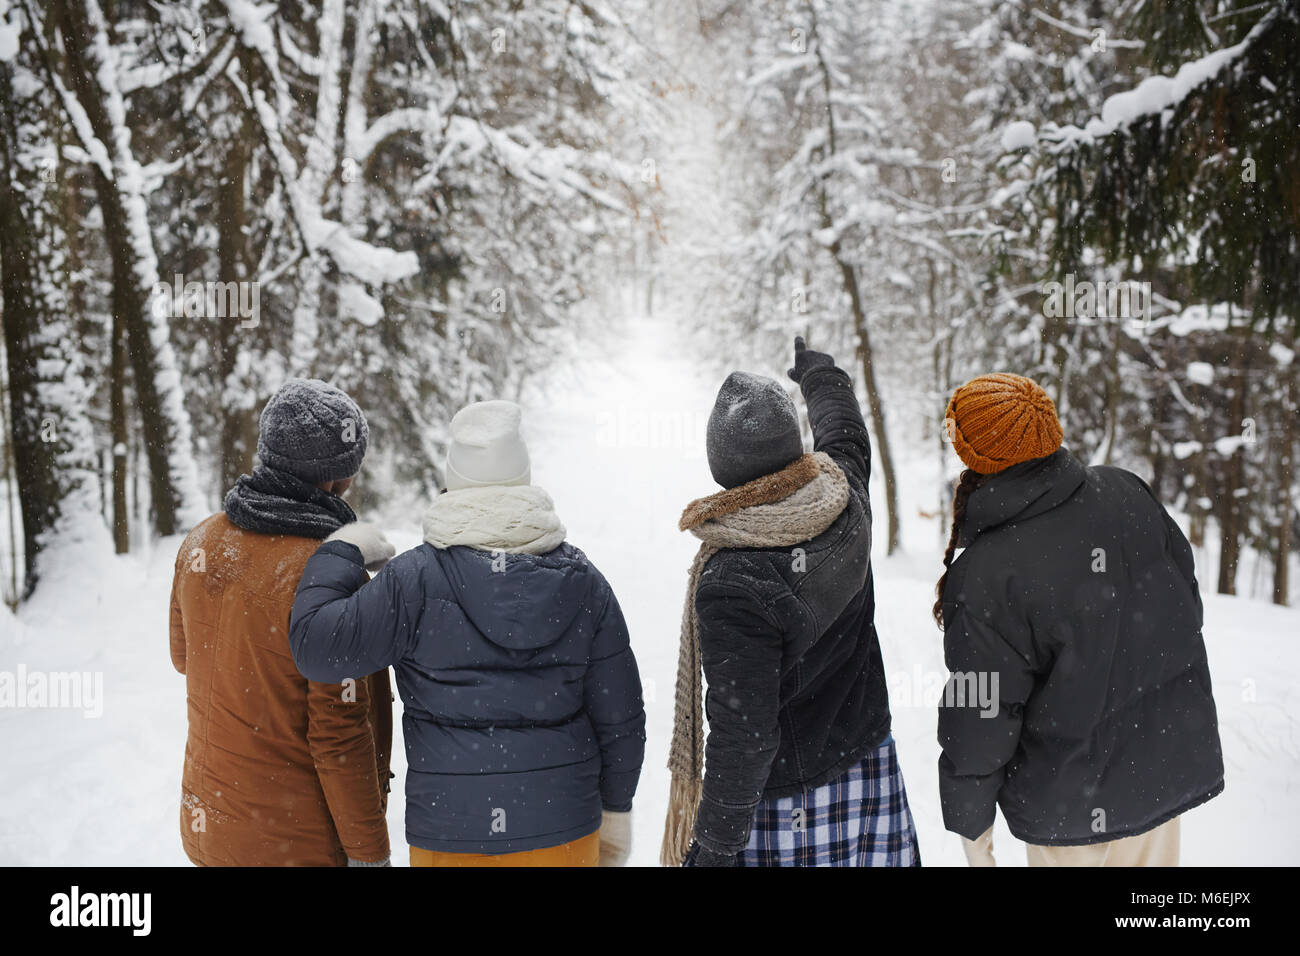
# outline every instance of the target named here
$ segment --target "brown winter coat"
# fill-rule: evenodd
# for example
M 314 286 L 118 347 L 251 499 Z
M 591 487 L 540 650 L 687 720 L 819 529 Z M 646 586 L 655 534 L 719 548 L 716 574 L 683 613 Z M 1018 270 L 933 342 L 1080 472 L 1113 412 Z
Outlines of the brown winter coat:
M 240 529 L 219 513 L 194 528 L 178 553 L 171 600 L 170 642 L 173 665 L 186 676 L 189 730 L 182 781 L 181 832 L 186 855 L 198 865 L 345 865 L 348 858 L 375 863 L 390 856 L 385 817 L 392 735 L 391 694 L 387 670 L 344 685 L 309 682 L 297 672 L 288 644 L 288 625 L 296 588 L 306 562 L 321 542 L 303 537 L 260 534 Z

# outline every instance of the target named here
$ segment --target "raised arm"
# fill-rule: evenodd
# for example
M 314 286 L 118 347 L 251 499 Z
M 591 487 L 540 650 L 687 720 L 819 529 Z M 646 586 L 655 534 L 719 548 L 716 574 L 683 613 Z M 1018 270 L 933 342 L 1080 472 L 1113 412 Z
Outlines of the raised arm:
M 827 354 L 807 349 L 802 338 L 795 338 L 795 365 L 788 372 L 790 378 L 799 384 L 806 404 L 816 450 L 832 456 L 864 497 L 867 493 L 871 463 L 871 450 L 869 434 L 849 374 L 835 365 L 833 358 Z

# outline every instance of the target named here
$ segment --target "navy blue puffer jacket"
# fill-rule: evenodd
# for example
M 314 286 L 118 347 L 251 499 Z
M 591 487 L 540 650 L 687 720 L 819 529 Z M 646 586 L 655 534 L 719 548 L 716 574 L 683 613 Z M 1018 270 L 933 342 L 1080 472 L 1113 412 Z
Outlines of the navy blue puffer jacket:
M 308 561 L 295 598 L 289 640 L 297 667 L 308 679 L 339 681 L 393 666 L 404 706 L 403 727 L 408 761 L 406 829 L 410 845 L 434 851 L 498 854 L 554 846 L 586 836 L 600 828 L 602 808 L 621 812 L 631 808 L 643 758 L 645 721 L 638 672 L 620 607 L 608 583 L 580 550 L 566 543 L 543 555 L 498 555 L 466 547 L 437 548 L 425 543 L 393 559 L 370 583 L 355 545 L 327 541 Z

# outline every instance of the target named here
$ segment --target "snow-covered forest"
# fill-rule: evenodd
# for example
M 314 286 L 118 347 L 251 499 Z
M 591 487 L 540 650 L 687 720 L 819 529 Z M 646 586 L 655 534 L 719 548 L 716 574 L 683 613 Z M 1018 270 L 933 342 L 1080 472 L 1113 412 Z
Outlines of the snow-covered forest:
M 795 333 L 851 370 L 872 433 L 876 582 L 886 665 L 903 689 L 943 665 L 929 613 L 959 465 L 943 428 L 952 389 L 980 373 L 1007 369 L 1039 381 L 1055 401 L 1069 448 L 1087 463 L 1121 465 L 1146 478 L 1195 548 L 1230 765 L 1269 776 L 1251 802 L 1216 808 L 1247 844 L 1254 810 L 1283 811 L 1300 771 L 1296 675 L 1300 557 L 1300 0 L 326 0 L 304 4 L 227 0 L 0 0 L 0 308 L 3 315 L 0 498 L 0 668 L 103 670 L 124 701 L 114 731 L 95 729 L 95 762 L 77 770 L 57 755 L 82 749 L 52 715 L 0 713 L 0 763 L 28 766 L 11 806 L 39 804 L 54 773 L 68 785 L 139 746 L 151 766 L 122 793 L 97 783 L 102 812 L 136 821 L 102 851 L 122 861 L 180 862 L 172 801 L 184 737 L 184 688 L 165 662 L 166 588 L 180 538 L 253 466 L 260 409 L 289 376 L 320 377 L 348 391 L 366 411 L 372 442 L 351 506 L 414 543 L 416 505 L 440 489 L 449 417 L 469 401 L 505 397 L 522 403 L 541 482 L 622 598 L 645 679 L 649 729 L 641 863 L 653 862 L 679 613 L 691 550 L 675 527 L 682 505 L 711 490 L 701 432 L 719 382 L 734 367 L 783 377 Z M 907 702 L 891 681 L 901 753 L 930 862 L 956 862 L 933 804 L 933 701 Z M 20 836 L 2 820 L 0 862 L 50 862 L 78 845 Z M 1295 861 L 1300 839 L 1293 825 L 1257 861 Z M 649 574 L 627 543 L 667 555 Z M 1235 700 L 1247 681 L 1269 706 Z

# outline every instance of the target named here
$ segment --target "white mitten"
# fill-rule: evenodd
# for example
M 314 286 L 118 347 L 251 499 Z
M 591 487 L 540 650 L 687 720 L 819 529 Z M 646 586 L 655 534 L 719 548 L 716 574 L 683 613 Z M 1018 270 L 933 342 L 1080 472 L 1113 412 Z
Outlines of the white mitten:
M 631 811 L 617 812 L 605 810 L 602 814 L 602 823 L 599 833 L 599 858 L 598 865 L 602 867 L 624 867 L 629 857 L 632 843 Z
M 358 521 L 343 526 L 328 537 L 326 541 L 343 541 L 354 545 L 360 550 L 365 568 L 369 571 L 377 572 L 396 554 L 396 550 L 376 525 Z

